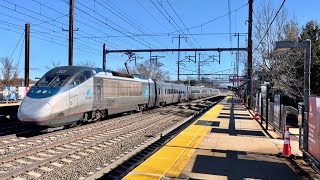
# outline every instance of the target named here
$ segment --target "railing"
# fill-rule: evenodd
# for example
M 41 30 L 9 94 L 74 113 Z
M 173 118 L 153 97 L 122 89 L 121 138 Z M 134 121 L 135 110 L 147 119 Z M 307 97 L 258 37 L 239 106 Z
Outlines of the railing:
M 272 126 L 274 131 L 276 131 L 280 133 L 284 136 L 286 123 L 287 115 L 290 114 L 298 116 L 298 110 L 295 108 L 291 106 L 285 106 L 281 103 L 280 99 L 280 95 L 275 95 L 274 101 L 270 103 L 270 100 L 262 99 L 264 98 L 259 96 L 262 94 L 257 94 L 258 97 L 254 97 L 253 100 L 254 104 L 253 105 L 254 112 L 259 114 L 260 120 L 261 121 L 259 121 L 261 125 L 265 124 L 265 128 L 268 128 L 268 125 Z

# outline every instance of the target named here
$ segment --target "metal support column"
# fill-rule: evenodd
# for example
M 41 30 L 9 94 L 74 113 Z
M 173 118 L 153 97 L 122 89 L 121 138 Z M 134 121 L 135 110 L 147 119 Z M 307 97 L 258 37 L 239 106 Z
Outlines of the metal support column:
M 28 23 L 26 24 L 25 25 L 25 73 L 24 82 L 24 86 L 28 87 L 29 85 L 29 66 L 30 58 L 29 60 L 30 56 L 30 24 Z
M 249 5 L 249 11 L 248 28 L 248 50 L 247 75 L 248 82 L 247 87 L 247 96 L 249 96 L 248 103 L 248 107 L 251 107 L 251 103 L 253 90 L 252 85 L 252 22 L 253 4 L 253 0 L 250 0 L 248 1 Z
M 106 52 L 105 54 L 106 50 L 106 46 L 104 42 L 103 47 L 103 70 L 106 70 Z
M 73 26 L 74 10 L 74 0 L 69 0 L 69 48 L 68 61 L 68 65 L 71 66 L 73 65 Z

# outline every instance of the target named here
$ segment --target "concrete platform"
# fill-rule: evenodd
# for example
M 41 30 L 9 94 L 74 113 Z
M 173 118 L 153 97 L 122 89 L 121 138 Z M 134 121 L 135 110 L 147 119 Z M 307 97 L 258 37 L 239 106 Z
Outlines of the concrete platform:
M 0 103 L 0 108 L 3 107 L 18 107 L 19 106 L 21 102 L 14 102 L 12 103 Z
M 295 161 L 277 157 L 276 154 L 282 151 L 283 141 L 272 131 L 263 131 L 259 123 L 253 119 L 249 112 L 233 97 L 228 97 L 212 108 L 195 122 L 183 131 L 148 159 L 133 170 L 123 179 L 305 179 L 320 179 L 320 176 L 304 163 L 300 160 Z M 299 156 L 301 153 L 298 148 L 298 142 L 291 141 L 292 153 Z

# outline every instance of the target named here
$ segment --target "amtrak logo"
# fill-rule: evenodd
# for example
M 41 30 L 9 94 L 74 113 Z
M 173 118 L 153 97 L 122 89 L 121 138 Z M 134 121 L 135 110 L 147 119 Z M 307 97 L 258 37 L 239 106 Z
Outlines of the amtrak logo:
M 89 96 L 91 93 L 91 89 L 88 89 L 86 92 L 86 96 Z
M 93 99 L 93 97 L 91 93 L 91 89 L 87 89 L 85 99 Z

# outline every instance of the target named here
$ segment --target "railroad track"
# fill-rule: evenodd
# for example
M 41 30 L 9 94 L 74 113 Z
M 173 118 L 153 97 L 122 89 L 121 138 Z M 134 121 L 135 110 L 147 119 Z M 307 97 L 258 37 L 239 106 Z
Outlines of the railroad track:
M 18 122 L 14 122 L 16 123 L 4 123 L 0 124 L 0 139 L 1 139 L 5 136 L 19 133 L 23 133 L 28 132 L 28 129 L 22 125 Z
M 104 179 L 120 179 L 122 178 L 133 169 L 142 162 L 149 157 L 174 137 L 178 134 L 186 127 L 192 123 L 200 116 L 210 107 L 211 107 L 219 102 L 222 98 L 215 101 L 217 102 L 211 103 L 205 102 L 201 105 L 207 104 L 206 108 L 202 109 L 202 111 L 190 117 L 183 122 L 172 127 L 164 131 L 162 135 L 154 138 L 144 145 L 137 149 L 133 152 L 125 157 L 103 169 L 100 170 L 85 178 L 88 180 L 93 180 L 101 178 Z
M 50 133 L 43 134 L 27 138 L 25 137 L 19 137 L 12 135 L 5 137 L 6 140 L 0 139 L 0 158 L 5 157 L 9 155 L 14 155 L 18 152 L 23 150 L 27 150 L 32 148 L 46 146 L 53 142 L 53 141 L 66 139 L 87 134 L 88 132 L 105 128 L 111 126 L 117 127 L 123 125 L 118 123 L 119 121 L 123 121 L 124 125 L 137 122 L 131 119 L 137 119 L 142 118 L 146 115 L 140 114 L 135 114 L 131 116 L 125 116 L 105 121 L 90 124 L 86 126 L 82 126 L 78 127 Z
M 31 171 L 47 164 L 51 162 L 60 160 L 64 162 L 73 162 L 69 159 L 77 159 L 81 155 L 86 156 L 85 152 L 94 153 L 97 149 L 99 150 L 107 145 L 111 145 L 117 141 L 123 140 L 143 131 L 147 128 L 161 122 L 165 117 L 156 117 L 149 113 L 149 116 L 145 116 L 142 118 L 131 119 L 130 123 L 124 125 L 124 126 L 115 128 L 111 127 L 107 127 L 93 130 L 93 132 L 80 135 L 71 138 L 60 140 L 45 146 L 39 147 L 19 153 L 13 154 L 0 159 L 1 164 L 0 171 L 5 172 L 5 173 L 0 174 L 0 179 L 6 179 L 17 176 L 27 171 Z M 59 167 L 61 165 L 57 162 L 58 163 L 51 163 L 51 164 Z M 35 174 L 35 172 L 30 175 Z
M 58 178 L 71 179 L 80 179 L 87 176 L 98 169 L 113 163 L 130 152 L 144 144 L 167 128 L 186 118 L 186 114 L 190 115 L 195 113 L 196 111 L 189 108 L 180 108 L 184 106 L 170 106 L 165 108 L 156 109 L 145 112 L 112 119 L 87 125 L 32 137 L 19 139 L 8 142 L 2 142 L 0 138 L 0 179 L 8 179 L 14 177 L 25 179 L 31 179 L 35 178 L 46 179 Z M 204 106 L 201 101 L 194 106 Z M 61 167 L 68 167 L 68 174 L 67 176 L 65 168 Z M 89 168 L 86 164 L 93 164 Z M 84 168 L 87 170 L 78 170 Z

